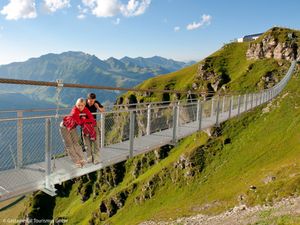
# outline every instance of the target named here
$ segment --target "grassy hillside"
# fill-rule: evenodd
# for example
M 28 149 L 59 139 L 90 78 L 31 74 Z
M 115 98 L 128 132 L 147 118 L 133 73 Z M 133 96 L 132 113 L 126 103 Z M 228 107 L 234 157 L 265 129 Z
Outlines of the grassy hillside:
M 174 218 L 202 213 L 211 215 L 230 209 L 239 204 L 245 204 L 249 206 L 260 204 L 271 204 L 282 197 L 300 194 L 300 92 L 299 88 L 300 82 L 298 71 L 281 95 L 271 102 L 237 118 L 232 119 L 222 124 L 220 128 L 213 128 L 211 137 L 203 132 L 196 133 L 180 141 L 176 147 L 166 146 L 153 152 L 142 155 L 116 165 L 80 178 L 63 187 L 59 187 L 59 196 L 50 200 L 54 204 L 53 213 L 50 217 L 68 219 L 67 224 L 135 224 L 147 220 L 167 220 Z M 279 80 L 285 73 L 289 65 L 285 60 L 277 61 L 273 59 L 253 60 L 246 60 L 246 53 L 249 43 L 231 43 L 202 61 L 182 70 L 148 80 L 141 84 L 139 88 L 149 88 L 203 91 L 210 90 L 217 80 L 220 84 L 215 92 L 248 92 L 264 88 L 272 82 L 266 82 L 265 77 L 271 76 L 273 80 Z M 150 93 L 144 95 L 130 92 L 122 96 L 127 98 L 131 95 L 135 95 L 138 101 L 157 101 L 166 99 L 166 95 Z M 27 211 L 39 212 L 38 199 L 43 198 L 43 194 L 37 193 Z M 207 74 L 201 74 L 200 67 L 205 67 Z M 289 225 L 298 219 L 289 217 Z M 208 79 L 201 79 L 208 74 Z M 176 96 L 183 99 L 187 96 Z M 264 219 L 263 223 L 271 222 Z M 176 97 L 171 95 L 170 100 Z

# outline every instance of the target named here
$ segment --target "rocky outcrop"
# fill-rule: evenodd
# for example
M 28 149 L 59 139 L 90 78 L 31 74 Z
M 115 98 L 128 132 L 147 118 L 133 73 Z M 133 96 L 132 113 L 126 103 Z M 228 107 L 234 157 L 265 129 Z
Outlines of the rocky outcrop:
M 197 72 L 195 81 L 192 85 L 192 89 L 196 90 L 203 89 L 200 91 L 207 92 L 217 92 L 222 86 L 230 81 L 230 78 L 224 65 L 226 64 L 225 62 L 221 62 L 217 69 L 212 58 L 207 58 L 204 62 L 199 64 Z
M 280 42 L 271 34 L 270 34 L 263 38 L 261 42 L 256 42 L 250 43 L 250 45 L 246 53 L 247 60 L 248 59 L 260 59 L 267 58 L 282 59 L 286 60 L 291 61 L 297 58 L 300 60 L 300 47 L 297 46 L 297 44 L 291 41 L 285 42 Z

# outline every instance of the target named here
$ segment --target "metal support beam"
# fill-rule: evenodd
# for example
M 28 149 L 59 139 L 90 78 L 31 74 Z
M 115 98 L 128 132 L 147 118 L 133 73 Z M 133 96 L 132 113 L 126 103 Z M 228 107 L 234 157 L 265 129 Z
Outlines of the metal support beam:
M 150 135 L 151 131 L 151 105 L 150 103 L 147 107 L 147 123 L 146 134 L 149 135 Z
M 199 132 L 201 130 L 202 122 L 202 117 L 203 105 L 201 101 L 199 100 L 198 99 L 197 110 L 197 116 L 198 124 L 198 128 Z
M 220 109 L 220 98 L 218 97 L 217 101 L 216 116 L 216 127 L 219 127 L 220 125 L 219 121 Z
M 225 104 L 226 96 L 224 95 L 222 99 L 222 108 L 221 112 L 224 112 L 225 110 Z
M 134 141 L 135 125 L 135 113 L 134 111 L 130 111 L 130 122 L 129 139 L 129 157 L 132 158 L 133 156 L 133 151 Z
M 214 113 L 214 99 L 212 96 L 211 101 L 211 113 L 210 117 L 213 117 Z
M 49 118 L 48 117 L 45 121 L 45 165 L 46 163 L 45 170 L 45 188 L 42 190 L 46 193 L 52 196 L 55 196 L 56 194 L 56 190 L 51 182 L 50 178 L 51 174 L 51 122 Z
M 178 110 L 177 109 L 178 105 L 176 102 L 173 107 L 173 134 L 172 143 L 175 145 L 177 141 L 177 114 Z
M 100 116 L 100 148 L 104 148 L 105 142 L 105 113 L 101 113 Z
M 228 118 L 231 118 L 232 104 L 233 100 L 232 96 L 229 101 L 229 107 Z
M 21 168 L 23 165 L 23 118 L 23 111 L 17 111 L 17 115 L 18 119 L 17 124 L 17 168 Z
M 240 114 L 241 102 L 241 96 L 239 94 L 238 99 L 238 116 Z
M 244 98 L 244 102 L 245 108 L 244 108 L 246 112 L 247 110 L 248 98 L 247 94 L 243 95 L 246 96 Z

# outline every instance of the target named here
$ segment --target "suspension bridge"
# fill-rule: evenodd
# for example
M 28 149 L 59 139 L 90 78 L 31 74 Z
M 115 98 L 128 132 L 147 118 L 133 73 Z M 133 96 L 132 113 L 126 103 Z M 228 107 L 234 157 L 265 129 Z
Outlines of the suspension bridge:
M 82 168 L 77 168 L 65 153 L 62 139 L 59 132 L 59 124 L 65 115 L 61 113 L 53 115 L 35 116 L 25 116 L 26 110 L 16 112 L 15 118 L 0 118 L 0 201 L 26 193 L 41 190 L 50 195 L 55 196 L 55 185 L 74 178 L 87 174 L 128 159 L 137 155 L 151 151 L 167 144 L 175 144 L 178 140 L 198 131 L 206 129 L 213 126 L 217 126 L 221 123 L 240 114 L 248 111 L 271 100 L 281 92 L 292 76 L 296 64 L 293 60 L 288 71 L 281 81 L 271 88 L 256 92 L 239 95 L 233 95 L 215 96 L 208 100 L 199 100 L 168 102 L 145 103 L 135 104 L 129 106 L 115 107 L 108 111 L 98 114 L 101 132 L 100 145 L 100 152 L 101 162 L 97 164 L 87 164 Z M 47 84 L 60 88 L 66 85 L 47 82 Z M 1 83 L 12 84 L 16 81 L 7 79 Z M 45 82 L 37 82 L 32 85 L 45 85 Z M 100 88 L 95 85 L 90 88 Z

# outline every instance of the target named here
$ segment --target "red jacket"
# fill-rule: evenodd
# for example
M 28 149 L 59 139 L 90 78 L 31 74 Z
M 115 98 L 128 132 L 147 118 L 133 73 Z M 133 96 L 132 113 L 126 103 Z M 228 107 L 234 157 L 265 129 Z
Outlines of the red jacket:
M 91 126 L 93 128 L 95 125 L 96 127 L 96 122 L 93 116 L 89 110 L 85 107 L 81 113 L 78 108 L 75 106 L 74 106 L 69 115 L 63 118 L 63 125 L 69 130 L 73 129 L 78 125 L 82 126 L 83 127 L 83 131 L 85 135 L 89 135 L 91 139 L 95 139 L 96 137 L 96 133 L 94 129 L 90 129 Z

